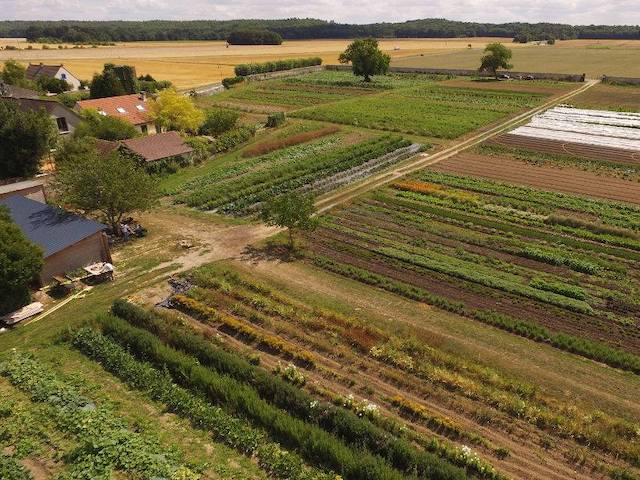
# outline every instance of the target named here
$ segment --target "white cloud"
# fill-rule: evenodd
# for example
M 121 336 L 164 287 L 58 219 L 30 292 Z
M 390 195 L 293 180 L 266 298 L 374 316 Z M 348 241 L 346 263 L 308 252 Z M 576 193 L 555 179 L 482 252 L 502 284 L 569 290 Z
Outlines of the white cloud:
M 144 19 L 216 19 L 308 17 L 330 19 L 340 22 L 364 23 L 386 21 L 401 21 L 411 19 L 435 17 L 469 21 L 490 22 L 526 21 L 533 22 L 545 21 L 578 24 L 640 24 L 640 3 L 636 0 L 611 0 L 607 2 L 600 0 L 539 0 L 532 2 L 505 2 L 501 0 L 431 0 L 398 0 L 391 2 L 384 0 L 370 0 L 366 2 L 353 0 L 320 0 L 310 3 L 293 0 L 266 1 L 248 0 L 197 0 L 180 2 L 168 0 L 0 0 L 0 9 L 3 19 L 93 19 L 98 20 L 121 19 L 131 20 Z

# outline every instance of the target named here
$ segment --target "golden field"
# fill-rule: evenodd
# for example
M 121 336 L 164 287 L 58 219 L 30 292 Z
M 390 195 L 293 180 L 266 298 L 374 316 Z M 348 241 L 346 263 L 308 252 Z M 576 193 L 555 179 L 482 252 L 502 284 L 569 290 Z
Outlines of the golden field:
M 95 72 L 100 72 L 105 62 L 134 64 L 139 74 L 149 73 L 157 78 L 170 80 L 179 88 L 187 88 L 210 83 L 219 83 L 222 78 L 233 75 L 233 67 L 239 63 L 260 62 L 283 58 L 291 58 L 307 56 L 320 56 L 325 63 L 337 63 L 338 57 L 351 40 L 319 40 L 285 41 L 281 46 L 229 46 L 223 41 L 189 41 L 120 43 L 115 46 L 75 48 L 71 45 L 62 50 L 51 44 L 49 50 L 43 50 L 41 45 L 33 43 L 33 49 L 27 50 L 28 42 L 16 39 L 0 39 L 0 46 L 16 45 L 20 50 L 0 51 L 0 61 L 12 58 L 24 62 L 64 63 L 74 74 L 84 79 L 90 79 Z M 467 49 L 470 43 L 473 49 L 479 51 L 488 43 L 500 39 L 479 37 L 470 39 L 380 39 L 381 48 L 395 58 L 418 55 L 425 52 L 433 53 L 454 52 Z
M 350 40 L 320 40 L 286 41 L 281 46 L 229 46 L 223 41 L 192 41 L 120 43 L 114 46 L 74 48 L 70 45 L 63 49 L 51 44 L 45 51 L 40 44 L 33 44 L 31 50 L 27 49 L 29 44 L 23 39 L 0 39 L 0 46 L 15 45 L 21 50 L 0 50 L 0 61 L 12 58 L 25 62 L 63 63 L 80 78 L 89 79 L 107 62 L 133 64 L 140 75 L 148 73 L 157 78 L 170 80 L 180 89 L 220 82 L 222 78 L 233 75 L 233 67 L 240 63 L 269 61 L 273 59 L 320 55 L 325 63 L 336 63 L 339 54 L 345 49 Z M 559 41 L 553 46 L 512 44 L 509 39 L 485 38 L 484 37 L 447 39 L 380 39 L 381 48 L 392 56 L 392 65 L 458 68 L 477 68 L 485 44 L 495 41 L 502 41 L 514 49 L 513 67 L 519 70 L 576 73 L 585 73 L 592 78 L 606 73 L 610 75 L 640 76 L 640 41 L 604 40 L 579 40 Z

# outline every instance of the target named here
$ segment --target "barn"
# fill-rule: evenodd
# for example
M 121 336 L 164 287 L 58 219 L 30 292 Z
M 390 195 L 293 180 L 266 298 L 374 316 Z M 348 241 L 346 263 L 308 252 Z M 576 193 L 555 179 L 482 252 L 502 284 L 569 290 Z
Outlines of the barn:
M 62 276 L 66 273 L 97 262 L 112 262 L 107 239 L 104 233 L 106 226 L 102 224 L 31 199 L 21 195 L 14 195 L 4 198 L 0 198 L 0 206 L 6 206 L 14 222 L 20 227 L 27 238 L 35 244 L 41 247 L 44 253 L 44 266 L 39 279 L 43 285 L 50 283 L 57 276 Z

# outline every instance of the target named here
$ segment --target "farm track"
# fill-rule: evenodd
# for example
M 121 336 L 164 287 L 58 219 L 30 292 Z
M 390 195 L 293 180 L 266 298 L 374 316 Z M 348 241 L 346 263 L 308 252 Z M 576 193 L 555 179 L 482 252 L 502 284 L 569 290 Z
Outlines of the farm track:
M 337 192 L 321 197 L 316 203 L 318 213 L 322 213 L 336 206 L 349 201 L 362 194 L 403 177 L 428 166 L 432 165 L 454 156 L 468 149 L 496 136 L 539 113 L 553 106 L 567 101 L 577 95 L 586 91 L 600 81 L 589 79 L 586 83 L 568 93 L 557 96 L 539 106 L 509 118 L 495 126 L 460 141 L 434 154 L 421 154 L 397 168 L 386 171 Z
M 336 360 L 315 349 L 317 367 L 313 370 L 304 370 L 305 377 L 313 383 L 340 395 L 347 395 L 353 391 L 347 386 L 351 368 L 356 368 L 359 382 L 374 390 L 379 404 L 384 414 L 393 417 L 399 416 L 387 400 L 399 394 L 408 400 L 424 405 L 431 413 L 452 419 L 466 429 L 477 433 L 494 444 L 508 448 L 512 454 L 505 460 L 497 461 L 484 451 L 484 455 L 491 462 L 497 465 L 500 471 L 520 480 L 537 480 L 543 478 L 549 480 L 586 480 L 596 478 L 592 472 L 575 470 L 566 460 L 561 452 L 563 447 L 569 451 L 576 447 L 572 442 L 559 440 L 559 444 L 552 450 L 543 450 L 535 443 L 542 441 L 530 426 L 523 422 L 508 418 L 509 432 L 486 426 L 480 425 L 461 412 L 461 406 L 454 403 L 447 406 L 437 400 L 430 388 L 420 387 L 425 381 L 417 377 L 411 379 L 406 372 L 401 372 L 408 382 L 403 385 L 397 385 L 397 370 L 369 357 L 361 364 L 352 365 L 348 368 Z M 225 332 L 212 325 L 203 323 L 191 316 L 183 313 L 191 325 L 198 330 L 221 336 L 233 345 L 242 349 L 247 348 L 247 344 L 235 336 Z M 276 355 L 260 349 L 261 365 L 269 371 L 283 361 Z M 403 419 L 419 433 L 444 439 L 448 438 L 420 424 L 420 421 L 411 421 Z M 282 335 L 282 333 L 251 324 L 253 328 L 264 333 Z M 287 338 L 288 341 L 298 344 L 308 349 L 310 345 L 306 342 Z M 412 390 L 407 390 L 409 383 L 413 385 Z M 452 443 L 465 444 L 464 440 Z M 483 408 L 481 404 L 473 408 Z M 540 460 L 544 454 L 544 461 Z
M 637 166 L 640 165 L 640 152 L 635 152 L 628 150 L 599 146 L 557 141 L 557 140 L 542 139 L 506 133 L 506 134 L 491 138 L 489 142 L 497 145 L 529 150 L 545 153 L 581 157 L 604 162 Z
M 606 176 L 584 171 L 576 168 L 532 165 L 507 157 L 487 156 L 468 153 L 463 153 L 431 166 L 430 170 L 485 178 L 568 193 L 584 195 L 618 201 L 640 204 L 640 183 Z

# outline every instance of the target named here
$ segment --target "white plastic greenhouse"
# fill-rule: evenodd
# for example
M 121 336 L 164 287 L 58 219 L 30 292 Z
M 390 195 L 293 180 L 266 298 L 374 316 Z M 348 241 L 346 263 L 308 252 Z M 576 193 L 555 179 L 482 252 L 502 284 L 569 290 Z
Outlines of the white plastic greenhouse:
M 510 134 L 559 141 L 640 151 L 640 113 L 635 113 L 580 109 L 564 107 L 556 107 L 538 115 L 534 116 L 529 123 L 510 132 Z

